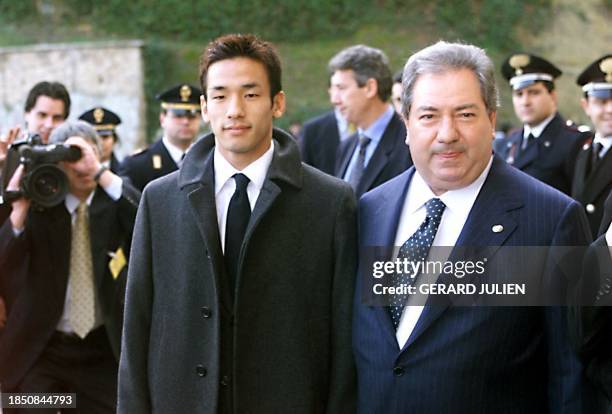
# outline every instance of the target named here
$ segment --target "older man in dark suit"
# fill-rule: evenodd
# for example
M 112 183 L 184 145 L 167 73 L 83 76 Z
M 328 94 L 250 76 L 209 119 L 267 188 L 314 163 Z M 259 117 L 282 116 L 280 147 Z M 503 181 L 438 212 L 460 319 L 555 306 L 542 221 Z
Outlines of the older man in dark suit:
M 22 197 L 12 202 L 11 214 L 0 229 L 0 265 L 3 269 L 12 268 L 10 263 L 27 257 L 26 278 L 9 314 L 0 345 L 0 378 L 3 388 L 23 392 L 69 392 L 77 394 L 76 406 L 83 412 L 115 412 L 117 375 L 125 286 L 125 278 L 119 277 L 123 263 L 117 252 L 121 246 L 129 244 L 140 193 L 100 164 L 100 143 L 95 130 L 84 121 L 62 124 L 51 133 L 50 143 L 78 146 L 82 155 L 78 161 L 60 163 L 68 179 L 69 190 L 64 200 L 53 206 L 33 208 L 29 199 Z M 21 165 L 11 179 L 8 189 L 17 190 L 24 170 Z M 13 274 L 1 274 L 2 278 L 17 277 Z
M 356 230 L 354 197 L 348 184 L 301 163 L 296 143 L 288 134 L 273 128 L 273 119 L 282 116 L 286 102 L 281 87 L 280 61 L 271 45 L 251 35 L 228 35 L 210 42 L 201 59 L 200 77 L 204 94 L 201 100 L 202 115 L 210 122 L 213 133 L 201 139 L 188 153 L 182 169 L 150 184 L 145 190 L 138 214 L 129 272 L 124 337 L 119 377 L 119 413 L 175 412 L 180 413 L 277 413 L 350 413 L 355 411 L 355 374 L 350 342 L 350 318 L 355 266 Z
M 409 151 L 403 143 L 406 136 L 406 131 L 402 121 L 388 101 L 391 94 L 392 78 L 387 56 L 380 50 L 363 45 L 357 45 L 342 50 L 331 59 L 328 66 L 331 74 L 330 91 L 332 102 L 347 120 L 357 126 L 357 133 L 339 145 L 335 175 L 350 183 L 358 198 L 367 191 L 379 185 L 404 171 L 412 165 Z
M 431 246 L 451 246 L 452 251 L 447 252 L 449 264 L 482 261 L 478 252 L 486 251 L 484 273 L 475 276 L 479 283 L 491 283 L 498 275 L 492 269 L 508 270 L 499 261 L 513 250 L 505 247 L 586 245 L 590 237 L 584 213 L 576 202 L 492 156 L 492 144 L 496 117 L 497 97 L 493 65 L 483 50 L 474 46 L 440 42 L 418 52 L 409 59 L 404 69 L 402 107 L 415 167 L 366 194 L 360 199 L 360 251 L 367 252 L 369 248 L 401 246 L 396 256 L 392 255 L 387 259 L 423 263 L 432 259 Z M 420 290 L 423 296 L 392 295 L 385 306 L 375 306 L 367 292 L 374 273 L 366 255 L 362 255 L 354 310 L 353 343 L 358 373 L 358 409 L 364 413 L 515 413 L 596 413 L 599 408 L 584 378 L 581 365 L 570 348 L 563 311 L 558 307 L 488 306 L 462 306 L 458 304 L 500 303 L 481 295 L 473 296 L 474 302 L 461 302 L 472 297 L 458 294 L 436 295 L 435 291 Z M 542 249 L 538 260 L 529 263 L 531 275 L 527 288 L 541 284 L 563 292 L 564 279 L 548 249 Z M 429 279 L 419 271 L 413 278 L 399 270 L 390 276 L 393 288 L 430 286 L 455 287 L 462 284 L 462 274 L 451 269 Z

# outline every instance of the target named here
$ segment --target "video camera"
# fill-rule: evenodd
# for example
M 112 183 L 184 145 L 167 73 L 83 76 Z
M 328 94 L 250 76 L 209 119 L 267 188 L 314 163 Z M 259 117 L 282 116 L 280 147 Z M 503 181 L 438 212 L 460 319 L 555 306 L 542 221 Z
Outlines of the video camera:
M 43 144 L 42 140 L 38 134 L 32 134 L 27 137 L 15 142 L 9 147 L 2 174 L 2 195 L 3 199 L 10 202 L 22 196 L 31 199 L 36 206 L 43 208 L 53 207 L 63 201 L 68 191 L 68 180 L 63 170 L 56 164 L 62 161 L 78 161 L 82 155 L 79 147 L 59 144 Z M 7 191 L 7 187 L 15 171 L 20 164 L 24 164 L 24 172 L 19 191 Z

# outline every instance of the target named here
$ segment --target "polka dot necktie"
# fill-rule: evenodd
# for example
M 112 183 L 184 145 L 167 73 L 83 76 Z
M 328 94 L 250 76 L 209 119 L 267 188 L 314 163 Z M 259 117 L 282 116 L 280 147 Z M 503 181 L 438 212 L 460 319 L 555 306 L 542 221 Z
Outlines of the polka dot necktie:
M 78 207 L 75 221 L 72 227 L 72 231 L 69 274 L 70 282 L 70 297 L 69 320 L 74 331 L 79 337 L 83 338 L 93 329 L 95 322 L 95 303 L 94 280 L 89 231 L 88 210 L 87 203 L 81 203 Z
M 445 204 L 438 198 L 433 198 L 425 203 L 426 213 L 426 217 L 415 233 L 401 246 L 397 258 L 402 260 L 406 259 L 411 262 L 424 262 L 427 258 L 432 244 L 440 224 L 441 218 L 445 208 Z M 393 295 L 390 299 L 390 304 L 389 309 L 395 330 L 398 327 L 406 300 L 406 295 Z M 392 275 L 393 286 L 403 286 L 401 285 L 413 286 L 416 282 L 416 275 L 404 273 L 397 273 Z

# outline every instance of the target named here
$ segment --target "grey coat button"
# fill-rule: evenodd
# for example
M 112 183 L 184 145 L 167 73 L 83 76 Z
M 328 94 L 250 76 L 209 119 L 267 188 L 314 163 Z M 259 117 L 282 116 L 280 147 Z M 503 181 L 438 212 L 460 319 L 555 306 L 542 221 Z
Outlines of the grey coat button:
M 202 365 L 197 365 L 196 368 L 196 374 L 200 377 L 205 377 L 207 374 L 207 369 Z
M 212 311 L 209 307 L 205 306 L 201 308 L 201 315 L 202 317 L 207 319 L 211 317 L 212 315 Z
M 586 212 L 590 214 L 594 213 L 596 209 L 594 205 L 592 204 L 587 204 L 586 207 Z

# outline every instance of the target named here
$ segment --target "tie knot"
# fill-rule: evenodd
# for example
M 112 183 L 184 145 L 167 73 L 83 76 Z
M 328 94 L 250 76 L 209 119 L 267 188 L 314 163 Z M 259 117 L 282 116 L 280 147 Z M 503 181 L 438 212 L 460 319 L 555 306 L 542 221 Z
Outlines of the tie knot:
M 78 205 L 77 210 L 77 215 L 81 216 L 86 214 L 87 212 L 87 204 L 84 202 L 82 202 Z
M 438 198 L 432 198 L 425 203 L 426 212 L 428 217 L 437 218 L 441 217 L 445 208 L 445 204 Z
M 247 186 L 250 181 L 248 177 L 242 173 L 238 173 L 233 176 L 236 184 L 236 189 L 239 191 L 245 191 Z
M 371 141 L 371 139 L 363 134 L 364 133 L 360 133 L 359 136 L 359 143 L 360 149 L 364 149 L 368 146 Z

